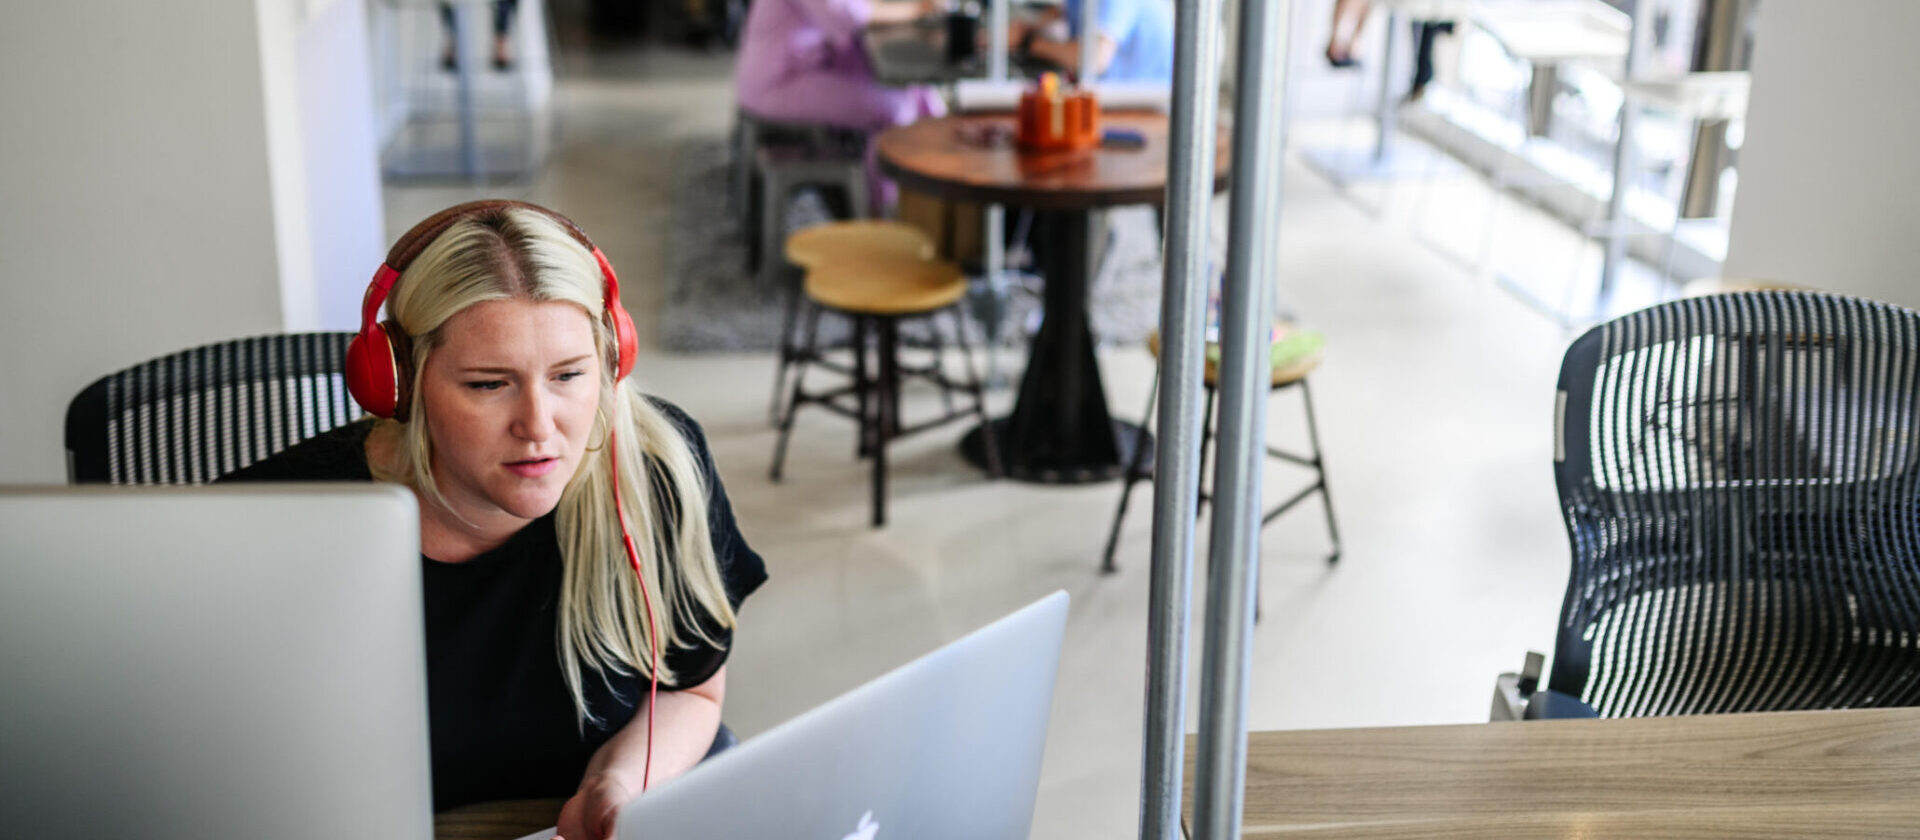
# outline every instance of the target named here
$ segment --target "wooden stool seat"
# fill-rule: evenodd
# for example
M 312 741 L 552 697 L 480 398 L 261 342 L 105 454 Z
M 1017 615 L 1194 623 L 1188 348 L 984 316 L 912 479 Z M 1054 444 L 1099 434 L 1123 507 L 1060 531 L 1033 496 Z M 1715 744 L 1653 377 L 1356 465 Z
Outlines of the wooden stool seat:
M 784 245 L 787 262 L 802 268 L 809 268 L 829 262 L 864 259 L 876 255 L 892 255 L 930 261 L 935 255 L 935 244 L 921 229 L 909 224 L 888 220 L 853 220 L 831 222 L 802 229 L 788 236 Z
M 1272 368 L 1271 387 L 1278 388 L 1293 384 L 1304 379 L 1317 368 L 1323 359 L 1324 349 L 1316 339 L 1311 350 L 1297 355 L 1290 353 Z M 1218 387 L 1220 344 L 1208 342 L 1203 380 L 1208 387 Z M 1279 323 L 1275 325 L 1273 344 L 1284 352 L 1284 345 L 1300 331 L 1293 324 Z M 1156 329 L 1148 338 L 1148 349 L 1157 360 L 1160 352 L 1160 336 Z
M 904 316 L 933 312 L 957 303 L 967 292 L 967 282 L 959 267 L 952 263 L 897 255 L 873 254 L 814 266 L 808 270 L 804 286 L 807 298 L 827 307 L 849 313 L 882 316 Z

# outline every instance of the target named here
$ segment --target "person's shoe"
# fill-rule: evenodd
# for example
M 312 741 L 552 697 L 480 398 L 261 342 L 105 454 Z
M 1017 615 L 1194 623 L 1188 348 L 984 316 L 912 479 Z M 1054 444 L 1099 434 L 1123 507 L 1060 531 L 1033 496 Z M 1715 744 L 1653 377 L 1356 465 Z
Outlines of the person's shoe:
M 1342 55 L 1337 55 L 1329 45 L 1324 54 L 1326 59 L 1331 66 L 1337 69 L 1355 68 L 1360 66 L 1360 62 L 1349 53 Z

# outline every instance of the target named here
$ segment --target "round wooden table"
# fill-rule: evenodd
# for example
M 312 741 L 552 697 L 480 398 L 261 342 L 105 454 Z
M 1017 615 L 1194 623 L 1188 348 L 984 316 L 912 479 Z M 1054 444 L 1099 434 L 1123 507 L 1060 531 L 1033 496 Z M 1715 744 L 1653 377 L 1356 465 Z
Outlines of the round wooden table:
M 1010 478 L 1047 483 L 1079 483 L 1117 478 L 1136 446 L 1151 446 L 1151 437 L 1139 426 L 1114 420 L 1109 413 L 1096 359 L 1086 305 L 1095 267 L 1089 259 L 1091 212 L 1105 207 L 1164 203 L 1167 172 L 1168 118 L 1158 113 L 1104 112 L 1102 128 L 1130 130 L 1145 137 L 1144 147 L 1102 147 L 1080 152 L 1029 153 L 1012 144 L 1012 115 L 969 115 L 927 120 L 883 132 L 878 139 L 878 156 L 883 171 L 907 189 L 946 199 L 1022 207 L 1036 211 L 1032 239 L 1045 283 L 1043 326 L 1034 340 L 1013 413 L 967 435 L 962 451 L 976 465 L 986 464 L 983 435 L 996 434 L 1003 463 Z M 1217 134 L 1214 190 L 1226 187 L 1228 144 Z

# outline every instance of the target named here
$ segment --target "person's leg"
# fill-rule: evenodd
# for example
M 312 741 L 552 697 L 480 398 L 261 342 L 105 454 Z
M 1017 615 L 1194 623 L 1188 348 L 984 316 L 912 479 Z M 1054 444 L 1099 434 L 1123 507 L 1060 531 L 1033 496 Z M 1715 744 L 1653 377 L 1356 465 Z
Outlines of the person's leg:
M 517 7 L 517 0 L 495 0 L 493 6 L 494 64 L 497 69 L 506 69 L 511 66 L 512 59 L 509 36 L 513 17 Z
M 1335 0 L 1331 35 L 1325 52 L 1328 62 L 1336 67 L 1349 67 L 1355 64 L 1352 54 L 1354 42 L 1370 10 L 1370 0 Z
M 1453 32 L 1453 24 L 1449 21 L 1416 21 L 1415 30 L 1417 47 L 1415 59 L 1415 70 L 1408 96 L 1408 100 L 1419 100 L 1424 93 L 1424 89 L 1434 78 L 1433 49 L 1438 35 Z
M 455 69 L 455 53 L 456 45 L 454 41 L 456 33 L 455 13 L 451 3 L 441 2 L 438 6 L 441 21 L 446 38 L 441 59 L 442 68 L 450 71 Z

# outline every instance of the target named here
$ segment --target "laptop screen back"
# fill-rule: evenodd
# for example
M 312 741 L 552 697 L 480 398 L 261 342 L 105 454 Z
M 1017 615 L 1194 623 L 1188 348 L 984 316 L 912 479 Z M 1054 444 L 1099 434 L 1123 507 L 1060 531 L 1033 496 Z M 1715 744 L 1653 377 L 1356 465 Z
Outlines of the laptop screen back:
M 280 485 L 225 488 L 0 488 L 0 692 L 0 835 L 24 837 L 258 838 L 431 837 L 432 825 L 417 511 L 406 490 L 377 485 Z

